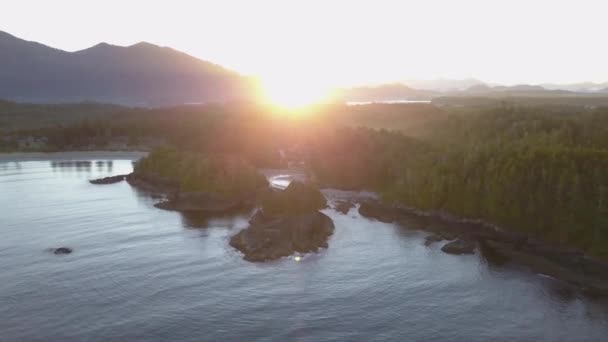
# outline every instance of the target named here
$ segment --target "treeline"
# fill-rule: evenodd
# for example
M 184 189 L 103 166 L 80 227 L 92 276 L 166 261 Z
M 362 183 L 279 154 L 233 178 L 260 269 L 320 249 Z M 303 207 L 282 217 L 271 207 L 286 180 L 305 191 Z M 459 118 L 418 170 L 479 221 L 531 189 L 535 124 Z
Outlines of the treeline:
M 441 110 L 425 105 L 379 105 L 354 107 L 322 106 L 311 109 L 307 115 L 283 115 L 263 106 L 225 106 L 213 105 L 159 109 L 131 109 L 97 119 L 21 131 L 19 134 L 47 136 L 50 144 L 58 147 L 88 143 L 93 139 L 108 141 L 125 136 L 136 142 L 150 137 L 160 139 L 178 150 L 155 152 L 137 168 L 155 170 L 163 175 L 179 180 L 185 190 L 237 191 L 254 183 L 251 167 L 285 167 L 279 150 L 294 148 L 320 184 L 349 189 L 365 188 L 378 191 L 388 200 L 427 210 L 441 210 L 468 218 L 478 218 L 540 237 L 576 246 L 596 255 L 608 256 L 608 109 L 564 106 L 520 106 L 502 103 L 497 106 Z M 239 157 L 245 164 L 226 164 L 218 160 L 227 155 Z M 242 175 L 226 165 L 242 165 Z
M 314 135 L 319 129 L 336 126 L 383 128 L 417 134 L 426 123 L 443 118 L 445 113 L 433 106 L 426 104 L 377 104 L 357 106 L 333 105 L 324 105 L 308 108 L 305 113 L 282 113 L 269 106 L 248 104 L 185 106 L 166 108 L 133 108 L 96 104 L 36 105 L 7 103 L 6 108 L 0 107 L 0 134 L 24 137 L 44 137 L 48 139 L 48 150 L 65 150 L 85 147 L 102 148 L 120 140 L 130 146 L 145 145 L 147 140 L 156 139 L 181 148 L 203 152 L 214 151 L 246 154 L 258 165 L 278 167 L 278 149 L 305 141 L 307 136 Z
M 332 143 L 320 142 L 312 151 L 313 165 L 320 181 L 349 187 L 365 185 L 379 191 L 389 200 L 426 210 L 442 210 L 461 217 L 478 218 L 560 243 L 570 244 L 596 255 L 608 256 L 608 110 L 597 110 L 586 114 L 568 115 L 557 115 L 527 108 L 508 108 L 504 107 L 472 115 L 454 115 L 442 121 L 433 123 L 423 140 L 412 140 L 398 134 L 379 131 L 363 130 L 335 131 L 336 138 Z
M 177 150 L 173 148 L 166 147 L 154 150 L 146 157 L 137 162 L 134 173 L 151 175 L 178 183 L 180 191 L 187 192 L 209 192 L 227 195 L 234 195 L 252 193 L 261 186 L 267 183 L 265 177 L 257 172 L 256 168 L 238 156 L 220 155 L 211 155 Z

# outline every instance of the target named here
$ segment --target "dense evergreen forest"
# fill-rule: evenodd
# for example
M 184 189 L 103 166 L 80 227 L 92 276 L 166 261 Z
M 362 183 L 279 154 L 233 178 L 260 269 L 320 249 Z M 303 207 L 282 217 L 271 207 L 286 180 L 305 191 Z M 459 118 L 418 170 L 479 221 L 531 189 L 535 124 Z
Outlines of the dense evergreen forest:
M 180 191 L 187 192 L 206 191 L 226 195 L 235 195 L 252 193 L 262 185 L 267 185 L 265 177 L 257 172 L 256 168 L 238 156 L 222 155 L 211 155 L 177 150 L 169 147 L 163 147 L 155 150 L 136 164 L 135 173 L 150 173 L 155 176 L 159 176 L 174 183 L 178 184 Z
M 575 115 L 557 115 L 540 111 L 536 108 L 500 108 L 466 116 L 451 116 L 446 120 L 432 124 L 431 133 L 422 140 L 409 139 L 400 134 L 365 129 L 336 133 L 343 138 L 319 142 L 314 150 L 313 165 L 322 182 L 342 184 L 346 187 L 356 187 L 365 184 L 381 192 L 387 200 L 426 210 L 440 210 L 463 217 L 478 218 L 560 243 L 573 245 L 596 255 L 608 256 L 608 111 L 601 110 Z
M 93 107 L 96 115 L 83 119 L 83 114 L 71 121 L 65 115 L 54 125 L 32 126 L 32 115 L 23 115 L 24 125 L 8 127 L 0 112 L 5 149 L 10 149 L 10 140 L 16 136 L 47 137 L 50 151 L 92 145 L 100 147 L 119 138 L 133 144 L 154 138 L 179 150 L 163 150 L 138 167 L 155 169 L 161 173 L 179 179 L 185 190 L 210 189 L 208 179 L 215 179 L 214 159 L 221 155 L 237 156 L 244 164 L 259 167 L 286 167 L 279 150 L 290 149 L 306 162 L 307 169 L 321 185 L 350 189 L 366 188 L 380 192 L 386 200 L 425 210 L 439 210 L 463 217 L 477 218 L 559 243 L 569 244 L 595 255 L 608 257 L 608 108 L 552 104 L 519 105 L 502 103 L 440 109 L 428 104 L 405 104 L 354 106 L 329 105 L 310 108 L 306 114 L 281 113 L 268 107 L 237 104 L 226 106 L 213 105 L 156 109 L 141 109 L 114 107 L 100 112 L 100 104 Z M 248 175 L 242 184 L 255 184 L 250 172 L 234 173 L 219 182 L 221 191 L 238 191 L 231 187 L 241 175 Z

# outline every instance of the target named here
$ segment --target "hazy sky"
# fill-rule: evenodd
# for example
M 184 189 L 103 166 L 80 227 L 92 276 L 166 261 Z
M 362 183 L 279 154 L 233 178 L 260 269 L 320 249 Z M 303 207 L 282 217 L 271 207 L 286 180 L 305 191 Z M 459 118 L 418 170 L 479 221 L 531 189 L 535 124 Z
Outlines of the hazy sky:
M 328 86 L 403 80 L 413 78 L 478 78 L 485 81 L 511 84 L 518 83 L 608 81 L 608 0 L 515 0 L 495 1 L 491 0 L 345 1 L 290 1 L 286 0 L 198 1 L 105 0 L 101 1 L 67 0 L 1 0 L 0 15 L 0 29 L 25 39 L 38 41 L 51 46 L 71 51 L 83 49 L 103 41 L 119 45 L 128 45 L 141 41 L 172 47 L 203 59 L 209 60 L 246 74 L 257 75 L 270 83 L 279 84 L 297 81 L 312 86 Z

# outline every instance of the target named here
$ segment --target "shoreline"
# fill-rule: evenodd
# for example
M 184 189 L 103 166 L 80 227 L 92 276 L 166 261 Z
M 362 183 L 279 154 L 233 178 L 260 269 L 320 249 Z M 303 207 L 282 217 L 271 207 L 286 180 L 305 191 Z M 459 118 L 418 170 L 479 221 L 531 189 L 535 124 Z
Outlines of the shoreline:
M 570 284 L 580 289 L 586 294 L 608 296 L 608 261 L 588 255 L 582 251 L 566 245 L 555 244 L 525 233 L 503 228 L 491 223 L 476 219 L 469 219 L 456 216 L 437 210 L 425 211 L 403 205 L 381 201 L 375 192 L 354 192 L 361 196 L 353 196 L 353 191 L 340 191 L 339 189 L 325 188 L 324 191 L 334 192 L 345 200 L 359 205 L 358 211 L 364 217 L 377 220 L 381 222 L 393 223 L 408 229 L 420 230 L 441 236 L 443 241 L 461 239 L 474 242 L 480 255 L 488 253 L 499 256 L 510 262 L 528 267 L 532 271 L 552 277 Z M 128 151 L 89 150 L 85 151 L 0 153 L 0 163 L 49 160 L 86 160 L 115 159 L 136 160 L 147 155 L 145 151 Z M 298 179 L 301 174 L 297 170 L 294 176 L 292 170 L 261 169 L 258 171 L 269 177 L 283 175 Z M 423 219 L 420 225 L 412 226 L 407 221 L 413 217 Z
M 376 200 L 360 201 L 359 213 L 364 217 L 387 223 L 393 223 L 408 229 L 412 229 L 440 235 L 444 234 L 451 237 L 442 240 L 462 239 L 476 242 L 479 255 L 491 254 L 512 263 L 524 266 L 534 272 L 555 278 L 578 288 L 588 295 L 593 296 L 608 296 L 608 260 L 603 260 L 586 254 L 582 251 L 566 245 L 558 245 L 521 232 L 509 230 L 481 220 L 467 219 L 437 211 L 425 211 L 402 205 L 397 205 Z M 414 218 L 425 220 L 424 225 L 412 227 L 407 218 Z M 361 205 L 368 205 L 366 214 L 361 213 Z
M 85 150 L 81 151 L 69 151 L 47 152 L 4 152 L 0 153 L 0 162 L 13 162 L 34 161 L 57 160 L 84 160 L 91 159 L 95 160 L 100 159 L 140 159 L 149 153 L 145 151 L 123 151 L 101 150 Z

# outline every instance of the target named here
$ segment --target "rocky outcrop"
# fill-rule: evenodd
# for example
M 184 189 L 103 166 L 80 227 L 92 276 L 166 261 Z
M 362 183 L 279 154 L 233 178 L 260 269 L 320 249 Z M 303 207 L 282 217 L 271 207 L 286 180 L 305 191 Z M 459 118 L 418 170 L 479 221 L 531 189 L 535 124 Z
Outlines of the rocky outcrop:
M 398 219 L 399 214 L 394 208 L 381 204 L 377 202 L 365 202 L 360 204 L 359 211 L 360 215 L 365 217 L 372 218 L 385 223 L 391 223 Z
M 461 239 L 456 240 L 448 243 L 444 245 L 441 249 L 445 253 L 458 255 L 467 254 L 474 254 L 475 246 L 472 242 Z
M 242 252 L 245 260 L 256 262 L 268 261 L 291 255 L 297 252 L 302 253 L 316 252 L 321 248 L 328 248 L 327 240 L 333 234 L 334 228 L 333 221 L 323 213 L 315 212 L 285 216 L 267 216 L 262 211 L 258 211 L 250 221 L 250 227 L 241 231 L 230 239 L 230 245 Z
M 56 248 L 52 249 L 52 252 L 56 255 L 61 255 L 70 254 L 74 251 L 71 248 L 67 247 L 58 247 L 60 248 Z
M 179 189 L 179 185 L 176 181 L 163 177 L 157 175 L 152 173 L 135 172 L 130 174 L 126 177 L 127 182 L 132 186 L 141 190 L 154 193 L 172 194 L 176 193 Z
M 431 245 L 439 236 L 445 240 L 456 240 L 445 245 L 442 249 L 445 253 L 458 254 L 467 254 L 474 253 L 475 247 L 475 242 L 479 242 L 480 250 L 484 258 L 491 256 L 489 262 L 496 264 L 503 264 L 510 261 L 529 267 L 537 273 L 545 274 L 578 286 L 587 293 L 608 295 L 608 261 L 588 256 L 581 251 L 570 247 L 549 242 L 512 230 L 502 229 L 496 226 L 480 220 L 464 219 L 453 216 L 441 211 L 423 211 L 408 207 L 385 204 L 378 201 L 370 201 L 361 205 L 359 211 L 361 215 L 384 222 L 410 222 L 413 216 L 428 223 L 418 225 L 419 229 L 434 233 L 437 237 L 428 238 L 433 241 L 425 241 L 425 245 Z
M 444 238 L 443 237 L 436 234 L 432 234 L 425 237 L 425 246 L 429 246 L 434 243 L 437 242 L 444 240 Z
M 589 257 L 577 252 L 565 250 L 560 251 L 557 247 L 552 247 L 539 243 L 516 245 L 508 242 L 504 242 L 493 240 L 483 240 L 480 245 L 487 250 L 508 260 L 525 265 L 537 273 L 547 275 L 562 280 L 580 287 L 587 294 L 595 296 L 604 295 L 608 295 L 608 262 Z
M 348 214 L 351 208 L 355 207 L 354 203 L 353 203 L 349 201 L 336 201 L 333 208 L 340 213 L 344 215 Z
M 262 204 L 265 214 L 278 216 L 283 215 L 296 215 L 316 211 L 327 207 L 327 200 L 321 192 L 314 186 L 308 183 L 304 183 L 293 180 L 285 190 L 270 191 L 262 198 Z
M 268 192 L 262 202 L 262 208 L 249 220 L 250 226 L 232 237 L 230 241 L 230 245 L 242 252 L 246 261 L 259 262 L 272 260 L 298 253 L 314 252 L 320 249 L 328 247 L 328 238 L 333 234 L 334 228 L 333 221 L 327 216 L 317 210 L 327 207 L 327 201 L 320 191 L 312 185 L 293 181 L 285 190 Z
M 128 175 L 118 175 L 116 176 L 105 177 L 88 181 L 92 184 L 102 185 L 105 184 L 112 184 L 120 182 L 124 180 L 125 180 Z

